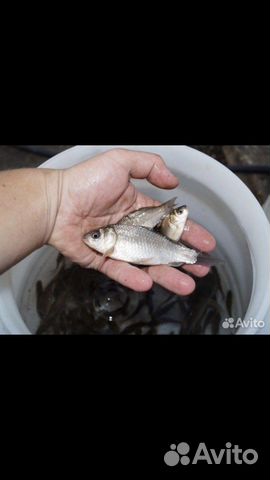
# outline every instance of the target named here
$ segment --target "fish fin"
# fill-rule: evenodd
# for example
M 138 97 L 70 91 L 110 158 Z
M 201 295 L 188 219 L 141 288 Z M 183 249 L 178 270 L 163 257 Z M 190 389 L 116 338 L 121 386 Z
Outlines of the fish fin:
M 179 267 L 183 265 L 183 262 L 179 263 L 180 262 L 172 262 L 167 265 L 174 267 Z
M 123 217 L 118 223 L 118 224 L 125 225 L 132 225 L 132 223 L 133 225 L 132 220 L 129 216 L 128 214 L 127 216 Z
M 178 196 L 174 197 L 160 205 L 161 206 L 171 208 L 175 206 L 176 204 L 177 197 Z
M 103 257 L 107 257 L 111 255 L 113 253 L 114 249 L 114 247 L 111 247 L 111 248 L 107 250 L 103 253 Z
M 195 265 L 210 266 L 208 267 L 214 266 L 221 265 L 225 263 L 224 260 L 221 259 L 216 257 L 212 257 L 211 255 L 199 253 Z
M 160 221 L 166 217 L 166 216 L 170 214 L 172 210 L 176 207 L 176 203 L 177 197 L 173 197 L 173 198 L 162 204 L 158 207 L 156 208 L 158 208 L 162 207 L 164 211 L 163 212 Z
M 140 265 L 145 265 L 150 266 L 154 264 L 152 262 L 155 260 L 154 257 L 149 257 L 151 258 L 146 258 L 142 260 L 143 259 L 136 259 L 132 261 L 133 264 Z
M 129 213 L 129 214 L 122 218 L 118 223 L 122 225 L 129 225 L 142 226 L 146 228 L 151 229 L 161 224 L 162 220 L 168 215 L 170 214 L 173 209 L 176 205 L 177 197 L 174 197 L 169 200 L 158 206 L 154 207 L 144 207 Z M 145 218 L 140 219 L 140 216 L 143 210 L 147 210 L 150 209 L 161 209 L 160 215 L 155 221 L 155 223 L 149 225 L 148 227 L 145 223 Z M 149 223 L 149 220 L 146 222 Z

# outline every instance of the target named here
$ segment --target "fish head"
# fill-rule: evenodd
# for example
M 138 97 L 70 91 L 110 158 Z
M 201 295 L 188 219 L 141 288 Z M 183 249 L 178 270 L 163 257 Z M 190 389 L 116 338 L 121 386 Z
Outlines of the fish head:
M 102 254 L 106 255 L 107 252 L 112 251 L 115 245 L 117 239 L 117 235 L 115 231 L 112 227 L 103 228 L 87 233 L 83 238 L 84 242 L 90 247 Z
M 188 209 L 186 205 L 183 205 L 173 210 L 169 216 L 169 220 L 171 225 L 178 226 L 184 225 L 188 217 L 189 213 Z

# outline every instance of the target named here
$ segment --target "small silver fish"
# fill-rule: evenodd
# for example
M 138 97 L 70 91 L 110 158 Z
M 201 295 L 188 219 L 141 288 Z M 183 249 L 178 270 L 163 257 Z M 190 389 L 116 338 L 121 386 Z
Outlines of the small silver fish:
M 161 223 L 162 219 L 168 215 L 172 210 L 174 208 L 177 197 L 175 197 L 164 203 L 159 206 L 153 207 L 145 207 L 132 212 L 126 216 L 122 218 L 118 224 L 125 225 L 129 225 L 140 226 L 145 227 L 151 229 Z
M 161 233 L 174 242 L 178 242 L 180 239 L 185 227 L 189 212 L 187 207 L 188 206 L 184 205 L 177 208 L 170 212 L 163 220 L 161 226 Z
M 86 234 L 83 239 L 87 245 L 107 257 L 139 265 L 160 265 L 164 264 L 174 266 L 179 266 L 183 264 L 193 264 L 197 262 L 198 252 L 183 245 L 175 243 L 164 236 L 150 229 L 140 226 L 116 224 Z

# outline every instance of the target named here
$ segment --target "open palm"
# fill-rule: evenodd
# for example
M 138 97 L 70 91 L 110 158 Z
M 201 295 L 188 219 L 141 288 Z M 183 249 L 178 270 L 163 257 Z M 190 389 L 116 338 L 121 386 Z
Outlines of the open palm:
M 130 178 L 145 178 L 153 184 L 161 188 L 172 189 L 178 185 L 178 180 L 167 168 L 161 158 L 157 155 L 120 149 L 114 149 L 69 169 L 61 171 L 61 184 L 58 213 L 49 243 L 70 259 L 84 267 L 97 269 L 122 284 L 137 291 L 145 291 L 151 288 L 153 280 L 176 293 L 184 295 L 192 292 L 195 286 L 194 280 L 186 274 L 168 266 L 155 266 L 141 269 L 124 262 L 106 258 L 87 247 L 82 240 L 83 235 L 92 230 L 117 222 L 128 213 L 142 207 L 160 204 L 139 192 L 130 181 Z M 202 251 L 209 252 L 215 247 L 215 240 L 206 230 L 189 220 L 189 230 L 184 233 L 183 239 Z M 194 266 L 186 266 L 186 270 L 201 277 L 209 271 L 206 267 Z

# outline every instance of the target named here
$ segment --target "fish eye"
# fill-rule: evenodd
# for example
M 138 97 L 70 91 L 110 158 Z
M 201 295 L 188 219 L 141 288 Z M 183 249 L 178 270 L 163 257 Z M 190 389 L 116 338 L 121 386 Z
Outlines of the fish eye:
M 183 206 L 179 208 L 178 213 L 181 214 L 185 213 L 186 205 L 183 205 Z
M 94 239 L 99 239 L 101 234 L 100 233 L 99 231 L 93 231 L 95 232 L 91 233 L 91 237 Z

